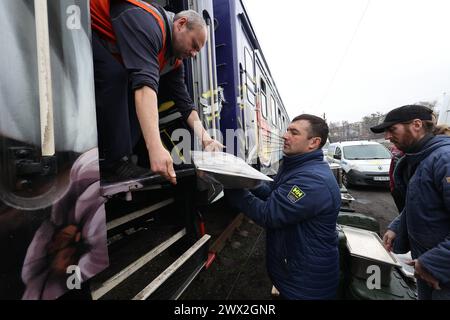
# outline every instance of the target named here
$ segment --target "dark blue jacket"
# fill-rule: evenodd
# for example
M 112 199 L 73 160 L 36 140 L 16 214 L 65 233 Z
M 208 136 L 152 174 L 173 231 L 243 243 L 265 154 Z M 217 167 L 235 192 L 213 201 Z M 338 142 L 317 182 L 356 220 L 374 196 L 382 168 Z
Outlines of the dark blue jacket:
M 289 157 L 284 157 L 283 163 L 273 183 L 263 185 L 251 192 L 244 190 L 233 190 L 228 193 L 229 200 L 259 225 L 264 226 L 267 230 L 267 250 L 266 254 L 268 271 L 273 283 L 283 296 L 288 299 L 335 299 L 339 276 L 338 236 L 336 230 L 336 223 L 341 201 L 340 190 L 328 164 L 323 159 L 323 154 L 321 149 L 307 154 Z
M 397 234 L 394 244 L 394 252 L 403 253 L 411 250 L 413 259 L 418 259 L 425 268 L 444 286 L 450 286 L 450 137 L 444 136 L 436 136 L 426 143 L 419 153 L 407 154 L 399 162 L 394 173 L 396 186 L 405 195 L 406 201 L 404 210 L 388 227 Z M 409 181 L 405 181 L 404 169 L 409 164 L 417 169 Z

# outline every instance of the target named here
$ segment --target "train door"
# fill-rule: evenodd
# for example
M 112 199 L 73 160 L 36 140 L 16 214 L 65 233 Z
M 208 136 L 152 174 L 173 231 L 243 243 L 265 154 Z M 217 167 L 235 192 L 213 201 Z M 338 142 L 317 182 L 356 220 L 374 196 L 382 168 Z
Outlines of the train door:
M 240 30 L 238 38 L 238 49 L 241 66 L 241 84 L 242 88 L 241 103 L 241 118 L 242 123 L 241 127 L 245 135 L 245 159 L 247 163 L 255 165 L 257 164 L 257 136 L 256 105 L 256 93 L 257 89 L 255 63 L 254 38 L 250 24 L 247 17 L 243 12 L 238 15 L 238 23 L 240 27 Z
M 86 281 L 107 267 L 108 262 L 104 200 L 100 193 L 93 73 L 90 37 L 89 0 L 83 0 L 17 0 L 0 2 L 0 40 L 3 44 L 0 61 L 0 174 L 0 253 L 2 261 L 0 265 L 0 299 L 56 299 L 68 291 L 76 295 L 84 295 L 86 291 Z
M 278 170 L 279 154 L 284 142 L 279 129 L 280 125 L 279 112 L 278 113 L 279 108 L 279 104 L 276 98 L 276 91 L 271 87 L 270 105 L 271 107 L 271 119 L 270 124 L 271 128 L 270 151 L 271 155 L 270 168 L 271 175 L 275 175 Z
M 259 59 L 256 59 L 256 77 L 258 86 L 257 105 L 258 143 L 258 162 L 262 173 L 268 173 L 267 169 L 270 165 L 271 156 L 270 147 L 271 142 L 270 129 L 270 114 L 269 103 L 270 95 L 268 81 L 264 73 L 264 71 Z
M 217 138 L 220 131 L 220 115 L 222 107 L 223 91 L 218 85 L 216 66 L 215 41 L 215 21 L 213 13 L 213 8 L 212 1 L 208 0 L 198 0 L 193 2 L 192 9 L 200 13 L 204 18 L 207 25 L 208 32 L 207 43 L 193 62 L 192 71 L 193 69 L 194 86 L 193 91 L 194 97 L 194 101 L 198 101 L 199 113 L 203 120 L 204 127 L 212 131 L 211 137 Z
M 246 162 L 252 164 L 257 164 L 257 133 L 256 110 L 256 93 L 257 89 L 256 84 L 255 57 L 253 52 L 248 45 L 244 45 L 244 64 L 245 68 L 244 73 L 244 80 L 245 78 L 244 89 L 245 97 L 242 111 L 244 124 L 243 127 L 245 133 L 246 151 Z
M 276 116 L 276 112 L 277 104 L 275 99 L 273 87 L 270 81 L 268 78 L 264 85 L 265 89 L 265 94 L 267 98 L 267 116 L 265 124 L 266 128 L 262 130 L 263 142 L 265 146 L 263 148 L 267 161 L 265 164 L 264 173 L 268 175 L 274 175 L 276 172 L 273 165 L 281 143 L 281 139 L 278 134 L 277 121 Z

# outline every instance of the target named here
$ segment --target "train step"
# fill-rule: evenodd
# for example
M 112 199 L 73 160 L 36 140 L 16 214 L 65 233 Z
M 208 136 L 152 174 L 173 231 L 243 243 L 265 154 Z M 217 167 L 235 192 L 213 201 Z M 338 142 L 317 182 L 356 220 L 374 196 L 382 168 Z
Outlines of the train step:
M 136 233 L 110 246 L 110 267 L 94 278 L 91 282 L 91 290 L 93 299 L 113 299 L 135 299 L 139 300 L 152 299 L 176 299 L 203 268 L 205 264 L 210 237 L 206 235 L 196 241 L 188 236 L 185 228 L 173 234 L 172 228 L 166 228 L 154 229 L 150 228 Z M 165 239 L 162 243 L 160 239 Z
M 112 183 L 101 183 L 101 192 L 102 196 L 110 198 L 116 195 L 125 193 L 127 196 L 127 200 L 131 200 L 131 193 L 137 191 L 155 190 L 160 189 L 167 188 L 171 186 L 169 182 L 163 177 L 159 175 L 154 175 L 139 179 L 133 179 L 125 181 L 121 181 Z M 177 180 L 182 179 L 187 177 L 191 177 L 195 175 L 195 170 L 193 167 L 188 169 L 176 170 Z

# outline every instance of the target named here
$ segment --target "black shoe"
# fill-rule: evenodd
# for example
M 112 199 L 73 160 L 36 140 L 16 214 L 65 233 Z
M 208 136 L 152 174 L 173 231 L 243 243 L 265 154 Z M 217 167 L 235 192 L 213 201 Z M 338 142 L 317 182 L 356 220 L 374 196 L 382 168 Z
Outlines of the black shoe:
M 115 182 L 124 181 L 142 178 L 148 177 L 154 174 L 149 170 L 134 164 L 129 157 L 124 157 L 113 164 L 106 166 L 101 166 L 101 175 L 102 181 L 109 182 Z

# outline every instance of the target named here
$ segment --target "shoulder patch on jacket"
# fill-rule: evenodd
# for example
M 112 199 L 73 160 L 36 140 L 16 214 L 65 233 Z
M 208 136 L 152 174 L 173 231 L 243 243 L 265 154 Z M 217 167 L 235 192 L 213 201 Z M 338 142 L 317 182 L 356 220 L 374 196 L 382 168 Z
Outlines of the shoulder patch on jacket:
M 287 196 L 288 199 L 293 203 L 295 203 L 301 199 L 305 196 L 305 193 L 297 186 L 293 186 L 293 187 Z
M 450 177 L 446 177 L 447 184 L 448 182 L 450 185 Z

